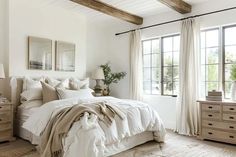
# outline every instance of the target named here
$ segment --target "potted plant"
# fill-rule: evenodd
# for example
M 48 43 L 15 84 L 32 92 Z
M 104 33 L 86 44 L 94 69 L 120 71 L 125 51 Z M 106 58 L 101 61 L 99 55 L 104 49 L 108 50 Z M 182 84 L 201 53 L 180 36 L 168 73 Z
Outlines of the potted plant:
M 230 77 L 233 82 L 232 81 L 231 92 L 231 98 L 234 102 L 236 99 L 236 64 L 234 64 L 231 66 L 231 70 L 230 75 L 231 73 Z
M 117 83 L 126 76 L 127 73 L 126 72 L 122 72 L 114 73 L 111 71 L 110 63 L 105 63 L 107 64 L 101 65 L 100 66 L 103 70 L 105 79 L 103 80 L 104 84 L 107 87 L 104 90 L 104 95 L 110 95 L 110 85 L 113 83 Z

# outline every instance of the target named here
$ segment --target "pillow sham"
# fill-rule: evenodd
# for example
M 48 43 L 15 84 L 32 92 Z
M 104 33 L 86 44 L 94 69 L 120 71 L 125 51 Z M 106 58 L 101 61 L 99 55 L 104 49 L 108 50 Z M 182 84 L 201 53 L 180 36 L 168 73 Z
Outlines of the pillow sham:
M 31 88 L 33 89 L 29 89 L 22 92 L 20 96 L 21 96 L 21 103 L 28 101 L 35 100 L 42 100 L 42 89 L 40 88 Z
M 46 83 L 41 81 L 42 87 L 43 105 L 44 104 L 51 101 L 58 100 L 57 91 L 56 93 L 56 88 Z
M 42 88 L 40 81 L 43 81 L 44 79 L 42 77 L 37 80 L 38 79 L 33 79 L 29 77 L 24 77 L 23 82 L 23 91 L 36 88 Z
M 42 100 L 31 100 L 33 101 L 28 101 L 23 103 L 18 107 L 21 108 L 27 109 L 35 107 L 39 107 L 43 104 Z
M 94 96 L 92 94 L 93 90 L 89 88 L 85 89 L 75 90 L 68 90 L 57 88 L 57 94 L 59 99 L 65 99 L 78 97 L 76 98 L 93 98 Z
M 71 78 L 69 84 L 70 89 L 72 90 L 76 90 L 85 89 L 89 88 L 89 78 L 87 78 L 83 80 L 77 79 L 75 78 Z
M 56 86 L 61 88 L 65 88 L 69 89 L 69 79 L 59 80 L 52 78 L 47 77 L 46 80 L 46 82 L 50 85 L 54 87 L 56 87 Z

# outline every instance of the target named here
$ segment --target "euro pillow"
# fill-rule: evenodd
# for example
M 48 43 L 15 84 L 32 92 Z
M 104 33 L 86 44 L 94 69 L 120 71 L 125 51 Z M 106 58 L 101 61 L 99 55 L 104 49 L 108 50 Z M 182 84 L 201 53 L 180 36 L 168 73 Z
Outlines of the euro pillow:
M 33 79 L 29 77 L 24 77 L 23 82 L 23 91 L 31 89 L 40 88 L 42 88 L 40 81 L 42 81 L 45 79 L 41 77 L 42 78 L 37 79 Z
M 52 78 L 47 77 L 46 80 L 48 84 L 54 87 L 57 87 L 69 89 L 69 79 L 59 80 Z
M 69 90 L 57 88 L 57 94 L 60 100 L 61 99 L 76 98 L 94 98 L 94 96 L 92 94 L 93 90 L 89 89 L 91 88 L 76 90 Z
M 37 100 L 42 100 L 43 96 L 42 98 L 42 89 L 40 88 L 31 88 L 33 89 L 29 89 L 22 92 L 20 96 L 21 96 L 21 103 L 28 101 Z
M 74 78 L 71 78 L 69 84 L 70 89 L 73 90 L 88 89 L 89 87 L 89 78 L 84 79 L 82 80 Z

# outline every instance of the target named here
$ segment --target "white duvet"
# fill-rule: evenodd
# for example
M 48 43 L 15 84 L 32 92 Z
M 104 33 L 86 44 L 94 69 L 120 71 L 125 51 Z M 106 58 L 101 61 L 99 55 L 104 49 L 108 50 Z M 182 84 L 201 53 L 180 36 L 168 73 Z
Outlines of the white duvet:
M 66 107 L 74 105 L 80 103 L 97 102 L 106 101 L 113 104 L 117 106 L 125 113 L 126 117 L 123 121 L 117 117 L 114 118 L 112 125 L 108 127 L 102 123 L 98 123 L 96 116 L 90 116 L 87 114 L 79 121 L 74 123 L 67 136 L 63 141 L 64 157 L 101 157 L 106 155 L 104 154 L 109 154 L 107 151 L 106 146 L 116 143 L 120 141 L 124 138 L 132 136 L 141 133 L 145 131 L 152 131 L 154 134 L 154 139 L 159 142 L 164 141 L 165 131 L 163 124 L 156 111 L 155 111 L 148 105 L 144 103 L 137 101 L 127 100 L 123 100 L 111 97 L 96 97 L 89 99 L 80 99 L 76 98 L 60 100 L 53 101 L 43 105 L 32 115 L 28 119 L 23 125 L 23 127 L 35 135 L 40 136 L 43 132 L 48 123 L 52 117 L 56 115 L 57 112 Z

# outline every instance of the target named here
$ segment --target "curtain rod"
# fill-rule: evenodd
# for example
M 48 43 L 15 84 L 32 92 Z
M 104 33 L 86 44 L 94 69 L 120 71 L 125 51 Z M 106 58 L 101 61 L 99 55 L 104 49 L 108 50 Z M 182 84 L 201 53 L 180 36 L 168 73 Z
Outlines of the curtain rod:
M 151 25 L 142 27 L 140 28 L 130 30 L 114 34 L 116 35 L 116 36 L 128 33 L 139 29 L 141 30 L 150 28 L 158 26 L 167 24 L 176 22 L 185 20 L 190 18 L 194 18 L 208 15 L 222 12 L 230 10 L 232 10 L 236 9 L 236 7 L 231 7 L 229 8 L 228 8 L 220 10 L 210 12 L 196 15 L 187 17 L 185 18 L 181 18 L 174 20 L 161 23 Z

